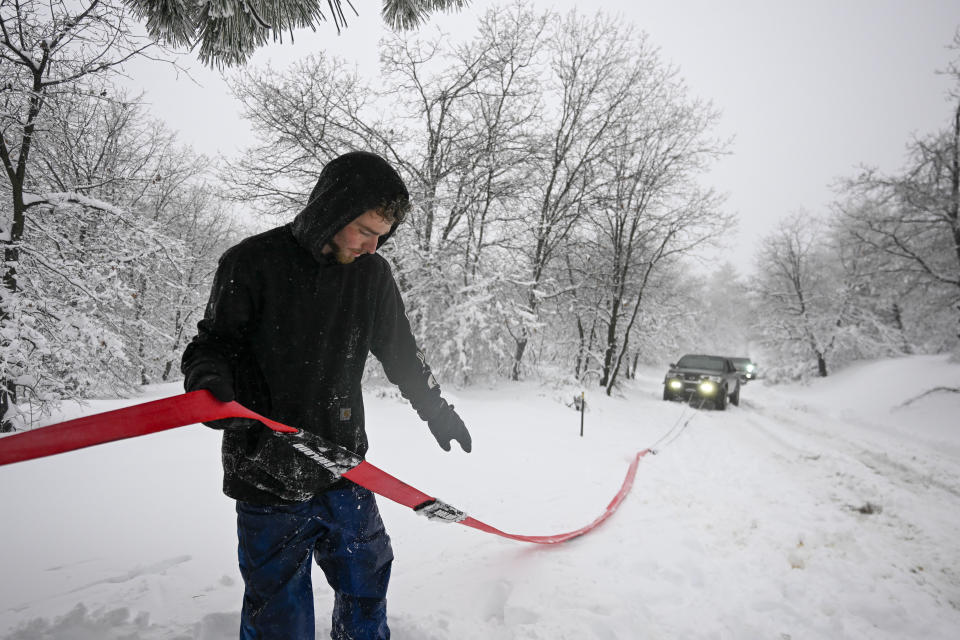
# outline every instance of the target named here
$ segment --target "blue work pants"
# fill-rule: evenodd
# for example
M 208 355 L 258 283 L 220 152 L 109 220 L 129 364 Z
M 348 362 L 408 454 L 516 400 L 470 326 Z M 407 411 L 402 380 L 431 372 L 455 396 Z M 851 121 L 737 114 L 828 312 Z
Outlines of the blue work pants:
M 393 556 L 391 547 L 372 492 L 351 483 L 348 487 L 327 490 L 308 501 L 289 506 L 263 506 L 237 501 L 239 566 L 245 585 L 240 634 L 240 640 L 315 640 L 314 613 L 311 573 L 311 555 L 315 558 L 335 594 L 331 637 L 335 640 L 388 640 L 390 635 L 386 620 L 386 594 Z

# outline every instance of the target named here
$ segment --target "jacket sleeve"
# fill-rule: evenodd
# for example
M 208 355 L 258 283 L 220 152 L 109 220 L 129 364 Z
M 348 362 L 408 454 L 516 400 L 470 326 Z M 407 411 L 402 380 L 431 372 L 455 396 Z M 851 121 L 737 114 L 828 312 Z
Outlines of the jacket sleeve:
M 203 319 L 198 324 L 198 333 L 186 347 L 181 364 L 185 390 L 191 390 L 194 383 L 209 374 L 220 376 L 236 387 L 237 362 L 241 361 L 247 345 L 250 328 L 253 323 L 255 307 L 251 286 L 252 277 L 245 268 L 238 247 L 230 249 L 221 257 Z
M 385 284 L 380 287 L 378 306 L 371 351 L 381 363 L 388 379 L 398 387 L 403 397 L 408 400 L 421 419 L 428 421 L 439 414 L 448 405 L 441 395 L 441 390 L 428 365 L 423 354 L 417 346 L 408 321 L 400 293 L 392 274 L 388 273 Z

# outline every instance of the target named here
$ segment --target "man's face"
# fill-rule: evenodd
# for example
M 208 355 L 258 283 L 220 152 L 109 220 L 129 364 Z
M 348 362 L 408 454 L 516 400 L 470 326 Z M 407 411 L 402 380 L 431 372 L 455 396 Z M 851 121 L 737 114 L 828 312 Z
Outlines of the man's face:
M 371 209 L 356 218 L 340 230 L 323 249 L 324 254 L 334 252 L 337 261 L 342 264 L 349 264 L 362 255 L 375 253 L 378 247 L 379 238 L 389 232 L 392 224 L 382 217 L 378 209 Z

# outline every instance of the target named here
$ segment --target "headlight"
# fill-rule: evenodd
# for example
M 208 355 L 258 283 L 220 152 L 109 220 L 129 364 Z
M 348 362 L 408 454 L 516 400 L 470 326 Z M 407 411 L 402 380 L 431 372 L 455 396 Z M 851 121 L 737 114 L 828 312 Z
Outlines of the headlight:
M 711 380 L 707 379 L 701 381 L 698 386 L 699 392 L 705 395 L 710 395 L 714 394 L 717 390 L 717 386 L 715 382 Z
M 677 379 L 671 379 L 668 383 L 668 387 L 672 390 L 681 390 L 683 387 L 683 382 Z
M 722 376 L 714 376 L 710 375 L 708 376 L 704 376 L 703 380 L 708 380 L 715 383 L 719 383 L 723 380 Z
M 746 371 L 752 373 L 755 369 L 755 365 L 753 364 L 749 364 L 747 365 L 746 366 Z

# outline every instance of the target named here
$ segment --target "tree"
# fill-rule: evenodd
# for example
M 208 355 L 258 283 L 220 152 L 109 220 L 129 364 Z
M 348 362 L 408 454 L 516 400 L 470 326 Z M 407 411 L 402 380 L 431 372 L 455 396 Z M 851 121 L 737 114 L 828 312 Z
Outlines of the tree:
M 538 78 L 538 54 L 549 14 L 535 14 L 529 7 L 519 4 L 509 10 L 493 8 L 479 21 L 477 38 L 464 47 L 463 59 L 471 59 L 470 47 L 482 49 L 485 71 L 478 79 L 465 119 L 471 128 L 470 139 L 475 140 L 455 178 L 458 191 L 467 194 L 460 209 L 466 223 L 462 275 L 465 285 L 478 276 L 484 256 L 491 251 L 497 252 L 509 264 L 511 230 L 517 228 L 525 188 L 529 181 L 532 168 L 529 161 L 536 147 L 535 129 L 542 106 L 542 88 Z M 504 273 L 498 266 L 496 273 Z
M 216 257 L 230 239 L 230 225 L 209 186 L 203 182 L 206 161 L 181 146 L 159 123 L 149 121 L 137 103 L 105 88 L 92 96 L 64 96 L 50 108 L 50 125 L 33 149 L 34 162 L 41 168 L 32 179 L 33 194 L 27 203 L 26 232 L 22 240 L 16 315 L 11 317 L 11 352 L 21 355 L 23 369 L 18 376 L 23 410 L 46 412 L 58 398 L 130 391 L 133 386 L 168 378 L 179 355 L 187 323 L 203 305 L 202 292 L 215 266 Z
M 960 62 L 953 60 L 945 72 L 955 83 L 949 93 L 950 113 L 947 126 L 939 131 L 917 137 L 908 144 L 905 168 L 894 174 L 867 167 L 860 175 L 842 182 L 835 207 L 837 232 L 843 239 L 840 244 L 857 264 L 869 264 L 861 285 L 871 291 L 863 303 L 894 332 L 900 352 L 910 352 L 914 347 L 939 351 L 958 347 L 960 334 L 960 243 Z M 960 50 L 960 33 L 959 29 L 954 36 L 953 49 Z
M 909 291 L 903 288 L 907 281 L 885 254 L 859 240 L 860 230 L 845 215 L 837 215 L 831 221 L 829 232 L 829 243 L 853 299 L 845 339 L 834 359 L 842 363 L 869 357 L 884 357 L 913 353 L 915 349 L 914 344 L 931 344 L 930 337 L 944 336 L 942 327 L 930 326 L 943 317 L 936 310 L 943 305 L 929 298 L 923 287 L 912 286 Z
M 883 271 L 897 274 L 912 287 L 923 287 L 942 300 L 945 306 L 954 308 L 960 312 L 960 95 L 957 95 L 949 129 L 915 141 L 909 147 L 909 168 L 905 174 L 886 176 L 871 169 L 846 184 L 846 199 L 838 205 L 851 239 L 887 257 L 889 264 Z M 960 326 L 955 324 L 955 336 L 960 339 Z M 954 320 L 960 323 L 960 313 Z
M 32 149 L 53 127 L 50 119 L 58 102 L 75 99 L 79 95 L 97 95 L 104 90 L 92 81 L 109 76 L 134 57 L 147 55 L 155 46 L 148 38 L 136 35 L 132 28 L 132 19 L 124 4 L 118 0 L 93 0 L 80 4 L 59 0 L 44 2 L 25 0 L 0 4 L 0 69 L 4 84 L 0 89 L 0 157 L 4 170 L 4 193 L 11 202 L 10 217 L 0 222 L 0 241 L 4 255 L 0 317 L 0 350 L 3 358 L 0 373 L 0 429 L 11 429 L 9 415 L 17 400 L 19 380 L 32 384 L 36 379 L 26 355 L 30 349 L 19 332 L 29 329 L 16 314 L 26 308 L 18 301 L 21 251 L 28 223 L 27 206 L 37 202 Z
M 140 383 L 144 384 L 169 380 L 178 375 L 182 350 L 203 313 L 207 300 L 207 295 L 220 255 L 240 237 L 238 223 L 229 214 L 223 198 L 205 176 L 210 174 L 206 159 L 192 157 L 185 149 L 170 158 L 180 160 L 156 181 L 158 193 L 141 214 L 158 224 L 169 238 L 184 249 L 176 261 L 162 259 L 154 260 L 152 269 L 137 274 L 137 315 L 141 329 L 130 336 L 135 340 Z
M 676 258 L 717 237 L 733 225 L 733 217 L 720 211 L 720 199 L 711 191 L 705 191 L 696 186 L 695 179 L 722 151 L 721 144 L 705 137 L 717 115 L 708 106 L 687 100 L 682 84 L 674 80 L 672 71 L 660 65 L 652 53 L 637 61 L 642 71 L 632 82 L 635 93 L 628 103 L 627 116 L 618 123 L 616 138 L 622 142 L 600 164 L 602 174 L 607 178 L 587 219 L 595 236 L 595 261 L 606 266 L 607 271 L 603 280 L 602 323 L 605 327 L 603 367 L 600 383 L 611 394 L 629 349 L 631 334 L 644 307 L 644 297 L 653 274 Z
M 509 328 L 515 344 L 510 376 L 514 381 L 520 378 L 524 358 L 533 333 L 542 325 L 540 310 L 542 301 L 557 295 L 553 282 L 546 280 L 549 268 L 586 212 L 588 199 L 599 186 L 594 164 L 607 155 L 615 142 L 615 128 L 620 119 L 628 115 L 627 103 L 639 72 L 638 66 L 633 64 L 636 54 L 633 30 L 620 24 L 613 18 L 599 14 L 588 20 L 572 12 L 564 18 L 552 16 L 550 33 L 546 46 L 550 59 L 544 100 L 546 108 L 530 176 L 534 209 L 521 255 L 526 274 L 514 295 L 517 321 Z
M 534 147 L 534 129 L 540 106 L 536 61 L 547 17 L 519 4 L 506 9 L 492 8 L 479 22 L 475 36 L 454 47 L 444 48 L 444 36 L 398 36 L 385 44 L 382 53 L 385 93 L 395 104 L 391 127 L 404 132 L 397 163 L 402 165 L 417 206 L 412 215 L 410 251 L 397 251 L 396 259 L 410 303 L 409 314 L 419 334 L 434 336 L 438 352 L 430 360 L 460 376 L 498 369 L 507 347 L 501 329 L 513 313 L 501 294 L 517 271 L 511 260 L 523 213 L 522 203 Z M 469 340 L 470 329 L 485 336 L 485 341 Z
M 152 37 L 179 47 L 190 47 L 199 42 L 198 57 L 206 64 L 220 67 L 244 64 L 251 53 L 266 43 L 271 34 L 274 41 L 282 40 L 285 30 L 293 41 L 295 29 L 308 28 L 315 29 L 320 22 L 332 21 L 337 32 L 348 26 L 342 0 L 220 0 L 213 2 L 202 0 L 125 0 L 140 18 L 145 20 Z M 395 29 L 414 29 L 424 22 L 431 13 L 441 10 L 459 9 L 467 5 L 467 0 L 382 0 L 383 19 Z M 347 0 L 347 4 L 357 14 L 352 2 Z
M 755 258 L 759 270 L 751 286 L 758 299 L 759 330 L 765 347 L 780 358 L 782 372 L 789 377 L 805 376 L 812 363 L 818 376 L 824 377 L 828 375 L 832 359 L 839 350 L 849 347 L 851 341 L 856 340 L 862 321 L 859 317 L 858 297 L 859 271 L 842 269 L 837 247 L 832 246 L 821 221 L 800 210 L 782 223 L 779 229 L 763 239 Z
M 591 20 L 572 14 L 555 23 L 549 58 L 555 82 L 544 101 L 558 104 L 555 110 L 547 108 L 541 128 L 546 132 L 535 160 L 532 190 L 538 210 L 524 257 L 528 271 L 520 290 L 524 314 L 512 329 L 516 345 L 511 376 L 517 379 L 529 339 L 544 322 L 548 307 L 564 315 L 572 298 L 577 314 L 577 357 L 574 368 L 578 376 L 597 366 L 600 384 L 610 393 L 628 362 L 630 339 L 644 306 L 644 296 L 658 271 L 730 225 L 730 217 L 719 212 L 717 195 L 697 188 L 694 180 L 722 150 L 722 144 L 707 137 L 717 116 L 708 105 L 689 99 L 673 68 L 663 64 L 644 36 L 600 13 Z

